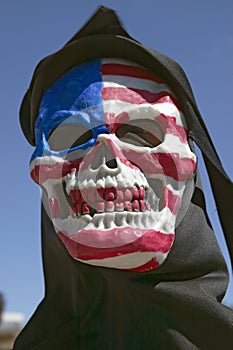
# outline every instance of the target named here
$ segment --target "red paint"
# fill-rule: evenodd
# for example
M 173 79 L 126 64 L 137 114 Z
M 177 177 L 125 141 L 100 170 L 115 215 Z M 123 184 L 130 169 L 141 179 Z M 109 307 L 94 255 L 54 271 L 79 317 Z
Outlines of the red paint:
M 132 203 L 129 201 L 125 201 L 124 206 L 126 211 L 132 211 Z
M 116 197 L 116 189 L 113 187 L 109 188 L 106 188 L 104 193 L 104 197 L 106 201 L 114 201 L 114 200 Z
M 117 189 L 116 194 L 117 192 L 117 199 L 116 200 L 120 202 L 121 200 L 123 203 L 124 199 L 124 191 L 125 193 L 124 189 Z
M 140 209 L 143 213 L 146 209 L 146 206 L 144 201 L 143 200 L 139 200 L 140 208 Z
M 167 134 L 171 134 L 180 138 L 181 141 L 185 144 L 187 144 L 188 143 L 187 138 L 187 133 L 186 129 L 182 126 L 176 124 L 176 118 L 174 117 L 169 116 L 161 114 L 162 115 L 157 116 L 155 119 L 162 127 L 166 135 Z
M 134 192 L 130 189 L 128 188 L 124 190 L 124 200 L 127 201 L 131 201 L 133 198 L 133 193 L 131 192 Z
M 139 212 L 140 211 L 140 207 L 139 202 L 138 200 L 134 200 L 133 202 L 133 206 L 134 210 L 135 211 Z
M 98 202 L 96 206 L 97 213 L 98 212 L 104 212 L 105 210 L 105 203 L 103 202 Z
M 158 83 L 164 83 L 160 78 L 156 76 L 152 73 L 142 68 L 133 66 L 120 64 L 110 63 L 106 63 L 101 66 L 101 74 L 104 75 L 108 75 L 125 76 L 150 80 L 155 82 Z
M 170 93 L 167 91 L 162 91 L 154 93 L 147 90 L 132 88 L 131 86 L 130 88 L 124 87 L 103 87 L 102 92 L 102 97 L 103 101 L 114 100 L 114 101 L 118 100 L 123 102 L 130 103 L 137 105 L 148 103 L 153 104 L 165 102 L 167 102 L 167 97 Z M 169 102 L 175 104 L 177 104 L 172 100 L 175 99 L 171 97 Z M 162 100 L 164 97 L 164 101 Z
M 140 153 L 130 150 L 125 153 L 125 157 L 120 159 L 122 163 L 130 167 L 131 167 L 131 164 L 138 167 L 144 174 L 161 174 L 167 176 L 169 176 L 178 181 L 184 181 L 188 179 L 192 175 L 194 171 L 196 166 L 196 162 L 189 158 L 180 158 L 179 153 L 154 153 L 148 154 Z M 126 164 L 125 160 L 126 155 L 130 162 Z
M 114 202 L 113 201 L 110 201 L 106 202 L 106 211 L 109 212 L 113 212 L 114 210 Z
M 174 234 L 164 234 L 151 229 L 145 230 L 140 229 L 140 231 L 145 231 L 144 236 L 128 244 L 116 247 L 104 248 L 93 247 L 78 243 L 75 239 L 75 235 L 68 237 L 61 232 L 58 232 L 58 235 L 65 245 L 71 255 L 75 258 L 83 260 L 100 259 L 115 257 L 122 255 L 129 254 L 137 252 L 158 252 L 167 253 L 170 249 L 174 240 Z M 89 234 L 96 236 L 96 230 L 83 230 L 79 232 L 80 239 L 82 234 L 83 238 Z M 103 231 L 103 235 L 108 233 L 109 237 L 115 236 L 116 237 L 121 229 L 119 228 L 117 229 L 113 229 L 106 232 Z M 129 227 L 129 230 L 136 230 Z
M 50 210 L 52 218 L 60 218 L 60 206 L 58 200 L 54 198 L 50 198 L 49 200 Z
M 116 129 L 121 125 L 124 123 L 126 123 L 129 119 L 128 113 L 124 112 L 117 115 L 114 113 L 105 112 L 104 115 L 104 121 L 107 126 L 108 124 L 109 129 L 111 133 L 115 133 Z
M 90 212 L 90 207 L 87 203 L 83 203 L 82 210 L 82 214 L 89 214 Z
M 116 211 L 123 211 L 124 209 L 124 203 L 122 202 L 116 202 L 115 205 Z
M 132 191 L 133 195 L 133 199 L 138 200 L 139 198 L 139 191 L 137 187 L 135 186 L 134 185 Z
M 143 200 L 145 196 L 145 189 L 142 187 L 140 187 L 139 192 L 139 199 Z
M 81 215 L 82 213 L 82 211 L 83 203 L 76 203 L 75 207 L 75 211 L 76 213 Z
M 69 173 L 70 173 L 72 168 L 74 168 L 78 169 L 82 160 L 82 158 L 71 161 L 67 161 L 65 160 L 61 162 L 57 162 L 53 164 L 42 164 L 34 166 L 34 167 L 31 171 L 31 176 L 33 180 L 39 184 L 43 184 L 46 180 L 51 179 L 58 179 L 63 177 Z
M 163 194 L 162 198 L 163 202 L 163 207 L 168 207 L 175 216 L 180 208 L 182 201 L 181 197 L 180 197 L 177 195 L 173 194 L 173 193 L 169 188 L 165 187 L 163 189 Z
M 76 203 L 76 196 L 75 191 L 77 190 L 71 190 L 69 194 L 73 203 Z

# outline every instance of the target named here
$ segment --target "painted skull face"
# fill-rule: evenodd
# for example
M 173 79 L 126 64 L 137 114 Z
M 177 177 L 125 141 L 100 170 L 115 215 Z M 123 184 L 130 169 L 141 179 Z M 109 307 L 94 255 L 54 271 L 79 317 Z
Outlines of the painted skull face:
M 57 234 L 73 258 L 89 264 L 135 271 L 146 271 L 157 268 L 166 258 L 172 246 L 175 235 L 175 228 L 184 216 L 192 194 L 193 176 L 196 165 L 196 157 L 189 147 L 183 115 L 172 92 L 166 84 L 146 70 L 132 63 L 111 59 L 103 59 L 86 63 L 71 70 L 54 83 L 43 95 L 35 128 L 36 138 L 36 148 L 32 156 L 30 167 L 32 179 L 41 186 L 46 194 L 50 216 Z

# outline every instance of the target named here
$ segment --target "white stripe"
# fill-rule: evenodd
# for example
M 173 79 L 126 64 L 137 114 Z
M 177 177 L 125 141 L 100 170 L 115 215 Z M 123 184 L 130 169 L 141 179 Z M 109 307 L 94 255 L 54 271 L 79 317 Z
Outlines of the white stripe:
M 58 163 L 63 163 L 64 161 L 65 160 L 60 157 L 52 156 L 42 156 L 40 157 L 34 158 L 30 164 L 31 171 L 35 166 L 40 165 L 52 165 Z
M 183 158 L 187 158 L 196 161 L 196 157 L 194 153 L 192 152 L 191 151 L 189 146 L 188 143 L 183 143 L 181 139 L 177 136 L 172 134 L 165 134 L 164 142 L 154 148 L 151 148 L 151 151 L 147 153 L 160 153 L 171 154 L 178 153 L 178 154 L 181 159 Z
M 103 106 L 104 112 L 109 113 L 114 113 L 116 116 L 123 112 L 128 113 L 132 118 L 139 119 L 145 119 L 143 118 L 153 119 L 161 114 L 170 117 L 174 117 L 176 120 L 176 124 L 179 126 L 185 127 L 184 117 L 182 112 L 178 110 L 176 106 L 169 102 L 157 103 L 152 105 L 148 103 L 138 104 L 130 103 L 119 100 L 117 100 L 117 95 L 115 100 L 103 100 Z
M 111 75 L 102 75 L 102 80 L 104 84 L 104 87 L 126 87 L 130 88 L 135 89 L 145 90 L 151 93 L 158 93 L 162 91 L 166 91 L 170 93 L 171 94 L 173 94 L 171 90 L 166 84 L 162 83 L 158 83 L 148 79 L 143 79 L 136 77 L 123 76 Z

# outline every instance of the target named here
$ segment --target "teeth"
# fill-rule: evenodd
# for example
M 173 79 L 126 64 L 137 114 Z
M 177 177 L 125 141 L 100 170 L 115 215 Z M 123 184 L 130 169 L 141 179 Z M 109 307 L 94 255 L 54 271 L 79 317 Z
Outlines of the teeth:
M 105 210 L 105 203 L 103 202 L 97 202 L 97 204 L 96 209 L 98 213 L 103 213 Z
M 85 214 L 90 214 L 90 206 L 86 203 L 84 203 L 82 208 L 82 212 L 85 216 Z
M 95 227 L 95 228 L 99 229 L 104 228 L 103 217 L 100 216 L 98 219 L 95 215 L 93 218 L 93 223 Z
M 116 197 L 116 193 L 114 188 L 107 188 L 105 191 L 104 196 L 106 201 L 114 201 L 115 197 Z
M 151 207 L 149 202 L 147 200 L 146 204 L 146 208 L 148 211 L 151 210 Z
M 124 217 L 123 215 L 119 213 L 115 213 L 115 222 L 116 226 L 120 227 L 124 225 Z
M 139 215 L 135 215 L 134 214 L 133 219 L 134 226 L 138 227 L 139 226 L 141 222 L 141 217 L 140 219 Z
M 124 203 L 122 202 L 116 202 L 115 205 L 115 211 L 116 211 L 120 212 L 124 210 Z
M 81 190 L 87 188 L 87 182 L 88 182 L 86 179 L 82 181 L 79 185 L 79 187 Z
M 67 193 L 68 193 L 73 189 L 74 189 L 77 182 L 76 177 L 76 170 L 77 172 L 76 168 L 72 168 L 74 169 L 71 169 L 71 173 L 69 174 L 67 174 L 66 189 Z
M 125 210 L 127 211 L 144 212 L 147 210 L 151 210 L 150 205 L 148 202 L 134 200 L 133 203 L 128 201 L 124 202 L 123 202 L 105 201 L 107 202 L 101 201 L 97 202 L 95 206 L 95 209 L 97 213 L 111 212 L 115 211 L 117 212 L 121 212 Z M 90 213 L 90 207 L 87 203 L 83 203 L 83 208 L 81 203 L 77 203 L 73 210 L 74 211 L 76 210 L 80 214 L 83 210 L 83 214 Z
M 125 201 L 131 201 L 133 199 L 133 195 L 131 190 L 130 189 L 126 189 L 124 192 L 124 197 Z
M 68 175 L 66 177 L 67 188 L 71 189 L 72 186 L 76 186 L 77 181 L 79 184 L 79 188 L 81 189 L 87 186 L 92 188 L 99 187 L 112 187 L 110 186 L 119 187 L 129 187 L 134 183 L 139 186 L 147 187 L 148 183 L 146 178 L 139 168 L 132 168 L 127 165 L 122 163 L 118 156 L 116 159 L 117 167 L 113 169 L 108 168 L 102 163 L 103 159 L 98 159 L 98 155 L 96 155 L 97 163 L 101 164 L 98 168 L 93 164 L 89 164 L 89 166 L 81 171 L 74 171 L 77 169 L 73 169 L 73 174 L 72 172 Z M 101 157 L 103 156 L 101 153 Z M 89 179 L 88 181 L 85 179 Z
M 134 185 L 132 191 L 133 195 L 133 199 L 138 200 L 139 198 L 139 191 L 137 187 L 135 186 Z
M 107 188 L 111 187 L 115 187 L 117 186 L 116 179 L 114 182 L 114 178 L 110 176 L 107 176 L 105 180 L 105 187 Z
M 76 233 L 80 230 L 84 229 L 87 230 L 97 229 L 101 230 L 110 229 L 118 227 L 124 227 L 129 226 L 138 230 L 139 234 L 141 229 L 149 229 L 153 228 L 161 230 L 165 232 L 171 232 L 173 224 L 169 224 L 169 227 L 161 225 L 159 222 L 162 219 L 165 223 L 167 215 L 166 211 L 162 212 L 142 212 L 144 213 L 129 212 L 123 211 L 125 212 L 108 212 L 96 214 L 92 217 L 88 214 L 78 217 L 74 217 L 70 216 L 65 219 L 59 219 L 54 218 L 53 221 L 57 231 L 65 231 L 69 235 Z
M 121 200 L 123 203 L 124 199 L 124 194 L 123 190 L 117 190 L 117 199 L 120 203 Z
M 114 202 L 109 201 L 107 202 L 106 203 L 106 211 L 109 212 L 113 212 L 114 210 Z
M 127 216 L 125 217 L 127 225 L 131 225 L 133 223 L 132 216 L 131 214 L 130 216 L 131 212 L 129 212 L 125 215 Z
M 145 195 L 145 191 L 143 187 L 141 186 L 139 189 L 139 197 L 142 201 L 144 199 Z
M 139 212 L 140 210 L 140 208 L 138 200 L 134 200 L 133 203 L 133 207 L 134 211 Z
M 118 187 L 125 187 L 126 185 L 125 180 L 121 174 L 118 174 L 116 178 Z
M 105 208 L 109 212 L 116 210 L 117 211 L 123 211 L 124 209 L 127 211 L 141 211 L 150 210 L 149 202 L 154 201 L 153 209 L 156 211 L 158 199 L 154 194 L 150 193 L 149 200 L 145 200 L 145 191 L 143 187 L 138 188 L 136 185 L 132 188 L 120 189 L 116 189 L 115 187 L 105 188 L 92 189 L 84 188 L 80 190 L 74 189 L 70 191 L 70 196 L 72 201 L 74 205 L 71 209 L 72 213 L 76 211 L 79 214 L 89 214 L 92 208 L 96 209 L 97 212 L 104 212 Z
M 126 201 L 125 204 L 125 210 L 130 211 L 132 211 L 132 203 L 128 201 Z
M 105 179 L 103 178 L 101 178 L 97 180 L 96 184 L 96 188 L 104 188 L 105 186 Z
M 114 228 L 114 214 L 110 213 L 107 214 L 109 215 L 105 215 L 104 218 L 103 223 L 104 221 L 104 226 L 107 230 L 108 229 Z
M 143 213 L 146 209 L 145 202 L 143 200 L 139 200 L 140 208 L 140 209 Z

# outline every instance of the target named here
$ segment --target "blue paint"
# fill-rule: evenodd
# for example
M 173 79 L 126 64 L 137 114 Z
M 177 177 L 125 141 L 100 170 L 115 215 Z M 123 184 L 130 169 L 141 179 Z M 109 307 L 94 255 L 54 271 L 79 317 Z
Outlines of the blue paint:
M 48 109 L 48 113 L 51 115 L 58 110 L 69 110 L 76 100 L 88 86 L 95 82 L 100 82 L 102 81 L 100 72 L 101 64 L 102 63 L 98 60 L 83 64 L 72 69 L 65 74 L 54 83 L 44 94 L 41 101 L 40 107 L 43 111 L 45 107 Z
M 36 148 L 31 158 L 31 162 L 35 158 L 44 155 L 63 157 L 68 153 L 81 149 L 87 149 L 95 144 L 98 134 L 110 132 L 104 124 L 104 114 L 101 93 L 103 86 L 102 79 L 100 71 L 101 67 L 101 62 L 96 60 L 74 68 L 69 71 L 54 83 L 44 94 L 41 101 L 39 109 L 39 114 L 35 124 Z M 56 151 L 51 151 L 47 141 L 52 130 L 62 123 L 81 125 L 92 130 L 93 137 L 86 143 L 68 150 Z

